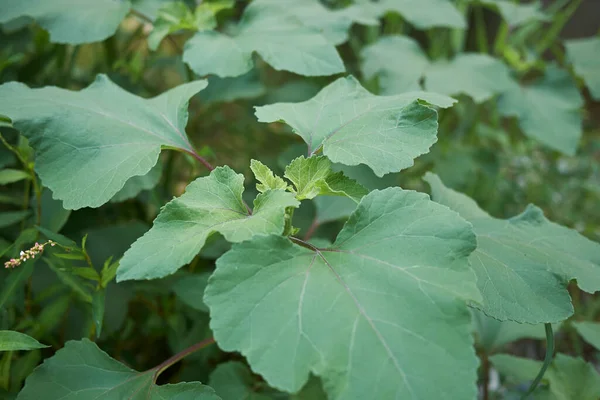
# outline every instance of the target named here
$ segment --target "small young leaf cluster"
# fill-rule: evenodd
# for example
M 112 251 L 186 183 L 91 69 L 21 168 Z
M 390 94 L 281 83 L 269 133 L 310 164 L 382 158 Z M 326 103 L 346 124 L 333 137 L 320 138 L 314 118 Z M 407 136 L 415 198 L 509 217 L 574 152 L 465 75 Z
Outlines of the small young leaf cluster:
M 583 2 L 523 3 L 504 0 L 302 0 L 205 1 L 103 0 L 4 0 L 0 13 L 0 65 L 0 203 L 8 209 L 0 212 L 0 256 L 7 258 L 0 279 L 0 397 L 26 399 L 481 399 L 524 397 L 590 400 L 600 398 L 600 375 L 595 368 L 600 359 L 600 214 L 599 122 L 594 113 L 600 99 L 600 37 L 563 40 L 560 34 Z

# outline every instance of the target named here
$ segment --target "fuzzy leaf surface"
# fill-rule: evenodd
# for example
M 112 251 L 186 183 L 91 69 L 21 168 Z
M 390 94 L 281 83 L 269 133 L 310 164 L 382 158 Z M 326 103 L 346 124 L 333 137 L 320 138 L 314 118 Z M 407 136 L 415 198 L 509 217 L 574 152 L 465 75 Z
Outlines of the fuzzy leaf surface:
M 521 86 L 514 83 L 510 89 L 499 98 L 498 109 L 501 115 L 516 117 L 525 135 L 537 140 L 549 147 L 568 155 L 574 155 L 578 146 L 582 133 L 582 117 L 580 109 L 583 105 L 583 98 L 568 72 L 551 66 L 546 69 L 546 75 L 528 86 Z
M 361 55 L 363 72 L 367 78 L 379 76 L 382 94 L 390 95 L 400 93 L 409 90 L 419 90 L 421 79 L 423 83 L 423 90 L 450 95 L 466 94 L 479 103 L 489 99 L 493 96 L 509 89 L 512 83 L 507 66 L 499 60 L 485 54 L 463 53 L 450 60 L 439 60 L 432 63 L 414 39 L 404 36 L 395 35 L 383 37 L 373 44 L 365 47 Z
M 574 312 L 567 288 L 568 281 L 575 279 L 582 290 L 592 293 L 600 289 L 600 244 L 591 241 L 577 232 L 547 220 L 540 209 L 530 204 L 523 213 L 507 220 L 498 219 L 485 215 L 470 198 L 444 186 L 436 175 L 428 173 L 425 178 L 432 188 L 432 198 L 458 212 L 472 224 L 477 236 L 478 246 L 470 257 L 470 263 L 477 276 L 477 284 L 484 299 L 480 309 L 490 316 L 500 320 L 509 320 L 532 324 L 558 322 L 567 318 Z
M 11 118 L 14 127 L 30 140 L 30 144 L 36 151 L 36 170 L 45 186 L 51 189 L 56 199 L 63 200 L 65 209 L 78 209 L 84 207 L 97 207 L 107 202 L 120 190 L 130 178 L 147 174 L 156 163 L 162 146 L 168 146 L 192 153 L 193 149 L 185 133 L 188 115 L 187 108 L 189 98 L 207 86 L 205 81 L 197 81 L 179 86 L 151 99 L 144 99 L 127 92 L 112 82 L 104 75 L 99 75 L 94 83 L 81 91 L 76 92 L 54 87 L 31 89 L 20 83 L 12 82 L 0 86 L 0 113 Z
M 449 107 L 455 101 L 447 96 L 425 92 L 411 92 L 393 96 L 376 96 L 364 89 L 354 77 L 340 78 L 324 88 L 312 99 L 299 103 L 279 103 L 255 108 L 259 122 L 285 121 L 306 142 L 311 155 L 322 148 L 324 155 L 334 162 L 350 165 L 366 164 L 379 176 L 404 169 L 413 165 L 415 158 L 429 151 L 430 146 L 437 140 L 437 112 L 422 101 L 442 107 Z
M 565 45 L 567 56 L 573 65 L 575 71 L 585 82 L 589 90 L 592 97 L 596 100 L 600 100 L 600 58 L 596 55 L 600 54 L 600 38 L 595 37 L 591 38 L 577 39 L 566 41 Z
M 284 70 L 307 76 L 324 76 L 339 73 L 345 70 L 343 63 L 334 45 L 328 42 L 325 37 L 313 28 L 306 26 L 295 17 L 281 13 L 280 7 L 273 7 L 270 2 L 261 1 L 251 3 L 245 10 L 235 33 L 229 35 L 215 31 L 199 32 L 186 43 L 183 58 L 193 71 L 200 75 L 214 74 L 223 77 L 231 77 L 241 75 L 251 70 L 253 66 L 252 53 L 256 52 L 270 65 L 277 70 Z
M 478 363 L 472 347 L 470 316 L 465 303 L 479 298 L 472 272 L 468 270 L 467 258 L 476 245 L 470 225 L 452 211 L 431 201 L 422 193 L 390 188 L 372 192 L 363 198 L 332 246 L 324 249 L 302 247 L 281 236 L 265 236 L 237 244 L 219 260 L 205 292 L 205 302 L 210 307 L 212 329 L 221 348 L 227 351 L 239 351 L 244 354 L 255 372 L 260 373 L 273 387 L 294 392 L 305 384 L 311 372 L 321 377 L 330 399 L 355 398 L 433 398 L 444 392 L 448 398 L 475 398 L 475 374 Z
M 40 398 L 40 392 L 44 394 L 44 399 L 51 400 L 67 399 L 72 400 L 107 399 L 154 400 L 172 399 L 177 400 L 216 400 L 220 399 L 210 387 L 194 382 L 158 386 L 154 384 L 153 379 L 154 369 L 141 373 L 131 369 L 112 358 L 86 338 L 79 341 L 69 341 L 54 356 L 47 359 L 27 379 L 24 387 L 17 397 L 18 400 L 36 400 Z
M 287 190 L 288 184 L 285 180 L 278 176 L 274 175 L 271 169 L 259 161 L 252 159 L 250 167 L 256 179 L 259 183 L 257 185 L 257 190 L 262 193 L 269 190 L 278 190 L 276 189 Z
M 0 6 L 0 24 L 8 22 L 20 17 L 29 17 L 35 19 L 40 26 L 49 32 L 51 42 L 61 43 L 78 44 L 101 41 L 113 35 L 121 22 L 130 10 L 130 1 L 100 0 L 54 0 L 50 1 L 28 0 L 3 0 Z
M 209 176 L 199 178 L 189 184 L 184 194 L 168 203 L 162 208 L 151 229 L 134 243 L 121 260 L 117 275 L 117 281 L 136 279 L 150 279 L 162 277 L 173 273 L 182 266 L 192 261 L 204 245 L 208 237 L 218 231 L 230 242 L 240 242 L 251 238 L 256 235 L 281 234 L 284 227 L 284 215 L 286 207 L 297 207 L 299 203 L 292 193 L 276 190 L 269 191 L 261 194 L 254 200 L 254 211 L 250 215 L 242 200 L 244 175 L 238 174 L 228 167 L 217 167 Z

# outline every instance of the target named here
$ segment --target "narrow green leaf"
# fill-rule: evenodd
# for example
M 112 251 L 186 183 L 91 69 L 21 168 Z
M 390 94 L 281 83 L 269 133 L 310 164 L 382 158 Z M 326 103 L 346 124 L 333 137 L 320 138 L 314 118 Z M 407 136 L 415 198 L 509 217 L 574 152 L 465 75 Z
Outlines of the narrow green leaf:
M 582 118 L 580 109 L 583 104 L 583 99 L 569 73 L 554 66 L 550 66 L 546 70 L 545 76 L 531 84 L 526 86 L 512 85 L 510 89 L 499 98 L 498 109 L 501 115 L 508 116 L 515 116 L 519 121 L 520 127 L 526 135 L 539 141 L 549 147 L 568 155 L 575 155 L 582 133 Z
M 6 279 L 2 284 L 0 288 L 0 309 L 7 305 L 10 299 L 16 291 L 18 289 L 24 285 L 24 284 L 31 275 L 32 274 L 35 262 L 33 261 L 29 261 L 16 268 L 15 270 L 11 270 L 9 275 Z
M 32 213 L 28 210 L 19 211 L 0 212 L 0 228 L 4 228 L 10 226 L 19 222 L 23 220 L 28 217 Z
M 92 316 L 94 323 L 95 329 L 95 333 L 96 339 L 100 337 L 102 330 L 104 316 L 105 306 L 105 289 L 100 289 L 95 292 L 92 297 Z
M 259 161 L 252 159 L 251 162 L 250 167 L 257 181 L 260 182 L 256 187 L 259 192 L 263 193 L 269 190 L 279 190 L 277 189 L 286 190 L 288 185 L 281 177 L 274 175 L 272 171 L 265 165 Z
M 447 188 L 436 175 L 429 173 L 424 177 L 431 187 L 433 199 L 458 212 L 472 224 L 477 236 L 478 246 L 470 257 L 470 263 L 477 276 L 477 284 L 483 297 L 483 302 L 479 308 L 488 315 L 500 320 L 509 320 L 533 324 L 559 322 L 569 317 L 574 312 L 567 287 L 568 281 L 575 279 L 582 290 L 592 293 L 600 289 L 600 244 L 591 241 L 577 232 L 547 220 L 541 210 L 530 204 L 523 213 L 507 220 L 493 218 L 478 208 L 475 202 L 466 196 Z
M 269 2 L 251 2 L 245 10 L 241 20 L 236 29 L 235 35 L 231 36 L 215 31 L 199 32 L 186 43 L 183 56 L 184 61 L 199 75 L 215 74 L 221 77 L 231 77 L 241 75 L 251 70 L 253 66 L 252 53 L 256 51 L 269 65 L 278 70 L 284 70 L 307 76 L 320 76 L 336 74 L 345 71 L 343 63 L 334 46 L 326 41 L 324 36 L 313 29 L 304 25 L 298 18 L 281 13 L 280 7 L 272 7 Z
M 86 338 L 79 341 L 68 341 L 53 357 L 49 358 L 28 377 L 23 390 L 19 393 L 18 400 L 38 400 L 41 392 L 46 400 L 55 400 L 64 399 L 79 400 L 100 399 L 159 400 L 167 399 L 174 400 L 220 400 L 212 389 L 197 382 L 182 383 L 174 385 L 157 386 L 153 382 L 154 369 L 141 373 L 129 368 L 112 358 Z
M 431 62 L 421 48 L 416 40 L 405 36 L 387 36 L 381 38 L 376 42 L 364 48 L 361 53 L 362 63 L 362 69 L 367 79 L 378 75 L 382 94 L 392 95 L 404 92 L 408 90 L 419 90 L 423 81 L 423 89 L 433 92 L 451 95 L 465 94 L 473 98 L 475 102 L 480 103 L 511 88 L 513 83 L 510 77 L 508 67 L 501 61 L 485 54 L 471 53 L 462 53 L 450 60 L 438 60 Z M 396 68 L 400 63 L 404 68 Z
M 21 181 L 19 180 L 29 179 L 29 175 L 26 171 L 11 169 L 0 170 L 0 185 L 5 185 L 16 182 Z
M 392 172 L 396 172 L 413 165 L 413 159 L 427 152 L 432 144 L 437 140 L 437 112 L 432 108 L 423 104 L 420 99 L 445 108 L 451 106 L 455 100 L 443 95 L 421 92 L 412 92 L 394 96 L 375 96 L 363 88 L 354 77 L 338 79 L 323 89 L 313 99 L 300 103 L 280 103 L 256 108 L 256 114 L 260 122 L 284 121 L 293 128 L 295 133 L 301 136 L 307 144 L 310 156 L 322 148 L 324 155 L 333 161 L 348 165 L 366 164 L 379 176 Z
M 25 334 L 19 332 L 2 330 L 0 333 L 0 351 L 6 351 L 29 350 L 44 348 L 49 346 L 41 344 L 35 339 Z
M 123 90 L 103 75 L 99 75 L 94 83 L 85 89 L 75 92 L 53 87 L 31 89 L 20 83 L 12 82 L 0 86 L 0 113 L 8 115 L 17 129 L 30 140 L 31 146 L 36 149 L 36 170 L 45 186 L 51 189 L 57 199 L 63 200 L 65 209 L 76 209 L 84 207 L 97 207 L 107 202 L 120 190 L 130 178 L 147 174 L 156 163 L 162 146 L 176 148 L 186 152 L 194 152 L 185 132 L 188 99 L 206 86 L 206 81 L 197 81 L 179 86 L 151 99 L 142 99 Z
M 600 323 L 583 321 L 581 322 L 573 322 L 573 325 L 577 331 L 583 338 L 587 342 L 593 346 L 600 351 Z
M 573 65 L 576 74 L 580 76 L 585 82 L 589 89 L 591 96 L 596 100 L 600 100 L 600 58 L 597 56 L 600 52 L 600 37 L 569 40 L 565 42 L 565 46 L 568 58 Z
M 209 280 L 204 299 L 210 310 L 212 330 L 219 345 L 224 351 L 239 351 L 245 356 L 254 371 L 262 375 L 271 386 L 291 392 L 298 391 L 306 382 L 311 372 L 323 378 L 329 398 L 385 399 L 392 398 L 433 398 L 442 392 L 449 398 L 468 399 L 476 397 L 476 371 L 478 362 L 473 350 L 470 317 L 465 301 L 478 301 L 479 295 L 472 272 L 468 270 L 467 257 L 476 247 L 475 237 L 469 224 L 454 212 L 429 200 L 426 195 L 396 188 L 372 192 L 364 197 L 331 247 L 317 250 L 299 246 L 288 238 L 280 236 L 264 236 L 233 245 L 232 250 L 217 260 L 217 268 Z
M 73 241 L 65 236 L 51 231 L 45 228 L 40 226 L 36 226 L 35 229 L 37 230 L 50 240 L 54 241 L 62 246 L 72 250 L 79 249 L 79 246 Z
M 92 303 L 92 287 L 87 283 L 83 281 L 69 271 L 69 269 L 63 268 L 57 265 L 52 261 L 46 258 L 43 259 L 49 267 L 54 271 L 60 280 L 62 282 L 80 296 L 81 299 L 88 303 Z
M 0 24 L 8 22 L 20 17 L 30 17 L 36 20 L 44 29 L 48 31 L 52 42 L 78 44 L 101 41 L 113 35 L 123 19 L 129 11 L 130 5 L 129 1 L 101 0 L 54 0 L 50 1 L 24 0 L 3 0 L 2 11 L 0 15 Z
M 247 240 L 256 235 L 281 234 L 284 226 L 285 207 L 297 207 L 299 203 L 292 194 L 279 190 L 272 190 L 261 194 L 254 200 L 254 211 L 250 215 L 242 199 L 244 177 L 227 167 L 218 167 L 207 177 L 198 178 L 188 186 L 185 193 L 179 198 L 173 200 L 163 207 L 153 226 L 145 235 L 138 239 L 124 255 L 117 272 L 117 281 L 136 279 L 150 279 L 162 277 L 173 273 L 179 268 L 192 260 L 203 247 L 207 238 L 215 232 L 220 232 L 229 242 L 238 242 Z

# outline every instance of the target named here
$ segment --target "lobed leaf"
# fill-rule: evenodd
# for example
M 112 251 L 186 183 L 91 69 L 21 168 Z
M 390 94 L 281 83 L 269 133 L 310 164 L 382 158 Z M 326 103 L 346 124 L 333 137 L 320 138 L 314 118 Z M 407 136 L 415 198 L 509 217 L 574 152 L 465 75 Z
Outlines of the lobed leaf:
M 306 382 L 311 372 L 321 377 L 330 399 L 351 398 L 433 398 L 443 393 L 449 398 L 474 398 L 476 394 L 475 379 L 478 362 L 472 347 L 470 316 L 465 303 L 479 298 L 472 273 L 468 270 L 467 257 L 476 244 L 470 225 L 455 213 L 431 201 L 424 194 L 392 188 L 373 192 L 363 198 L 332 246 L 322 249 L 300 246 L 293 240 L 279 236 L 264 236 L 234 245 L 230 251 L 221 257 L 205 291 L 205 301 L 211 312 L 211 328 L 220 347 L 227 351 L 239 351 L 246 356 L 253 370 L 264 376 L 271 386 L 291 392 L 298 391 Z
M 255 108 L 259 122 L 285 121 L 307 143 L 310 156 L 321 150 L 332 161 L 348 165 L 366 164 L 379 176 L 392 172 L 396 172 L 413 165 L 414 158 L 427 152 L 432 144 L 437 140 L 437 112 L 427 105 L 423 104 L 422 100 L 441 107 L 450 107 L 455 100 L 443 95 L 424 92 L 411 92 L 393 96 L 377 96 L 370 93 L 362 87 L 354 77 L 340 78 L 320 91 L 316 96 L 309 100 L 301 103 L 279 103 Z
M 106 399 L 153 400 L 171 399 L 176 400 L 216 400 L 220 399 L 210 387 L 194 382 L 157 386 L 154 381 L 155 368 L 141 373 L 127 367 L 112 358 L 86 338 L 79 341 L 68 341 L 65 346 L 52 357 L 45 360 L 27 379 L 24 387 L 17 397 L 18 400 L 37 400 L 42 392 L 46 400 L 57 400 L 67 398 L 71 400 Z
M 151 229 L 134 243 L 121 259 L 117 275 L 117 281 L 160 278 L 173 273 L 182 266 L 190 262 L 203 247 L 208 237 L 218 231 L 230 242 L 240 242 L 251 238 L 256 235 L 281 234 L 284 227 L 285 207 L 297 207 L 299 203 L 292 194 L 281 190 L 271 190 L 261 194 L 255 199 L 253 213 L 249 212 L 242 200 L 243 184 L 243 175 L 237 174 L 228 167 L 217 167 L 209 176 L 199 178 L 189 184 L 184 194 L 168 203 L 162 208 Z
M 523 213 L 507 220 L 496 219 L 486 214 L 467 196 L 447 188 L 435 174 L 427 173 L 424 179 L 432 187 L 432 198 L 458 212 L 472 224 L 477 236 L 478 247 L 470 256 L 471 265 L 477 276 L 477 285 L 483 297 L 483 302 L 476 306 L 488 315 L 500 320 L 509 320 L 532 324 L 558 322 L 567 318 L 574 312 L 566 286 L 571 279 L 575 279 L 582 290 L 592 293 L 600 289 L 600 244 L 591 241 L 577 232 L 547 220 L 540 209 L 530 204 Z
M 84 207 L 97 207 L 109 201 L 132 177 L 146 175 L 156 163 L 162 146 L 167 146 L 187 152 L 194 151 L 184 131 L 187 121 L 187 102 L 191 96 L 206 87 L 206 81 L 197 81 L 179 86 L 151 99 L 143 99 L 125 91 L 111 81 L 104 75 L 99 75 L 94 83 L 85 89 L 77 92 L 51 87 L 32 89 L 20 83 L 12 82 L 0 86 L 0 113 L 8 116 L 18 130 L 30 140 L 30 144 L 36 151 L 36 170 L 45 186 L 51 189 L 56 199 L 63 200 L 65 209 L 78 209 Z
M 311 28 L 306 26 L 296 17 L 281 13 L 281 7 L 273 7 L 270 1 L 253 2 L 246 8 L 234 35 L 229 35 L 214 31 L 198 32 L 186 43 L 183 58 L 193 71 L 200 75 L 214 74 L 223 77 L 231 77 L 241 75 L 251 70 L 253 66 L 252 53 L 255 52 L 276 70 L 285 70 L 308 76 L 320 76 L 336 74 L 345 71 L 343 63 L 334 46 L 328 42 L 323 35 Z
M 583 99 L 569 73 L 554 66 L 549 66 L 544 77 L 527 86 L 514 85 L 498 99 L 498 110 L 502 116 L 516 116 L 522 129 L 526 135 L 538 140 L 545 145 L 568 155 L 574 155 L 582 134 L 582 118 L 580 110 L 583 104 Z
M 9 22 L 20 17 L 29 17 L 35 19 L 40 26 L 49 32 L 51 42 L 61 43 L 78 44 L 101 41 L 113 35 L 121 22 L 128 13 L 130 8 L 130 1 L 100 0 L 53 0 L 49 1 L 29 0 L 2 0 L 0 7 L 0 24 Z
M 367 78 L 379 76 L 380 81 L 381 93 L 388 95 L 400 93 L 410 90 L 420 90 L 421 84 L 425 90 L 450 95 L 466 94 L 478 103 L 485 101 L 496 95 L 510 89 L 513 82 L 510 78 L 508 67 L 501 61 L 485 54 L 463 53 L 450 60 L 430 61 L 419 45 L 414 39 L 404 36 L 386 36 L 381 38 L 376 42 L 364 48 L 361 54 L 363 72 Z

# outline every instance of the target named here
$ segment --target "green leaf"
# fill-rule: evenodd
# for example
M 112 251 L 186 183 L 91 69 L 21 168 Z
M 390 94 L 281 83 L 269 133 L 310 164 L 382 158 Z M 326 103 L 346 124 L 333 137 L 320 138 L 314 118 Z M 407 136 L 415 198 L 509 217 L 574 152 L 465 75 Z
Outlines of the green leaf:
M 432 198 L 458 212 L 472 224 L 477 236 L 478 246 L 470 257 L 471 265 L 477 276 L 477 284 L 483 297 L 483 303 L 478 307 L 488 315 L 500 320 L 509 320 L 533 324 L 559 322 L 569 317 L 574 312 L 566 285 L 572 279 L 576 279 L 579 287 L 586 292 L 593 293 L 600 289 L 600 245 L 584 237 L 577 232 L 547 220 L 540 209 L 530 204 L 522 214 L 507 220 L 497 219 L 487 215 L 468 197 L 445 187 L 436 175 L 429 173 L 424 177 L 432 189 Z
M 183 265 L 190 262 L 203 247 L 207 238 L 215 232 L 220 232 L 229 242 L 238 242 L 250 239 L 256 235 L 281 234 L 284 226 L 285 207 L 296 207 L 300 204 L 294 198 L 293 194 L 278 190 L 269 191 L 259 195 L 254 202 L 254 210 L 251 216 L 242 201 L 243 183 L 243 176 L 236 173 L 228 167 L 218 167 L 207 177 L 198 178 L 187 187 L 186 192 L 163 207 L 152 228 L 132 245 L 121 260 L 117 275 L 117 281 L 136 279 L 150 279 L 162 277 L 173 273 Z
M 23 220 L 28 217 L 32 213 L 28 210 L 24 210 L 20 211 L 0 212 L 0 228 L 5 228 L 9 226 L 13 225 Z
M 591 95 L 596 100 L 600 100 L 600 58 L 596 56 L 600 53 L 600 38 L 596 37 L 570 40 L 565 42 L 566 53 L 568 58 L 573 65 L 575 73 L 583 79 L 588 87 Z
M 222 10 L 233 6 L 233 1 L 222 1 L 200 4 L 193 13 L 185 3 L 180 1 L 166 3 L 157 11 L 157 15 L 153 25 L 153 29 L 148 38 L 148 47 L 152 50 L 156 50 L 163 39 L 170 34 L 182 30 L 202 31 L 212 29 L 217 26 L 216 13 Z
M 159 161 L 147 174 L 140 176 L 135 176 L 129 179 L 121 189 L 111 198 L 110 202 L 121 202 L 135 197 L 144 190 L 151 190 L 157 185 L 160 180 L 162 172 L 162 163 Z
M 12 183 L 17 182 L 24 179 L 29 179 L 29 174 L 24 171 L 12 169 L 5 169 L 0 171 L 0 185 L 6 185 Z
M 421 80 L 425 90 L 450 95 L 465 94 L 473 98 L 475 102 L 480 103 L 511 88 L 512 82 L 509 75 L 509 69 L 502 61 L 485 54 L 463 53 L 450 60 L 438 60 L 431 62 L 414 39 L 404 36 L 386 36 L 381 38 L 376 42 L 364 48 L 361 54 L 363 72 L 368 79 L 378 75 L 380 80 L 381 93 L 388 95 L 402 93 L 408 90 L 419 90 Z
M 347 177 L 341 172 L 334 173 L 331 167 L 331 162 L 327 157 L 321 156 L 314 156 L 307 158 L 302 156 L 293 160 L 286 168 L 284 176 L 294 183 L 296 191 L 296 197 L 298 200 L 311 199 L 319 195 L 332 195 L 345 196 L 350 198 L 357 204 L 362 197 L 368 193 L 367 189 L 354 180 Z
M 146 175 L 156 163 L 162 146 L 176 148 L 186 152 L 194 152 L 185 134 L 185 126 L 187 122 L 187 101 L 194 94 L 206 87 L 206 81 L 197 81 L 179 86 L 151 99 L 142 99 L 123 90 L 103 75 L 99 75 L 94 83 L 84 90 L 74 92 L 54 87 L 31 89 L 20 83 L 12 82 L 0 86 L 0 113 L 8 115 L 13 120 L 13 125 L 25 135 L 36 150 L 36 169 L 45 186 L 51 189 L 57 199 L 63 200 L 65 209 L 76 209 L 84 207 L 97 207 L 107 202 L 134 176 Z
M 593 346 L 600 351 L 600 323 L 583 321 L 581 322 L 572 322 L 573 325 L 577 331 L 583 338 L 587 342 Z
M 224 78 L 241 75 L 251 70 L 253 65 L 252 53 L 256 52 L 270 65 L 277 70 L 284 70 L 307 76 L 323 76 L 344 72 L 344 65 L 335 48 L 321 34 L 306 26 L 296 18 L 281 13 L 279 8 L 263 2 L 253 2 L 246 8 L 234 35 L 230 36 L 216 31 L 199 32 L 186 43 L 183 56 L 184 61 L 199 75 L 214 74 Z
M 593 366 L 580 358 L 575 358 L 559 353 L 555 357 L 552 363 L 543 378 L 549 383 L 550 400 L 597 400 L 600 396 L 600 376 Z M 542 364 L 541 362 L 531 360 L 507 355 L 496 355 L 489 358 L 498 371 L 503 374 L 514 377 L 521 381 L 534 379 Z
M 54 199 L 51 191 L 47 188 L 43 188 L 41 199 L 41 212 L 40 225 L 47 230 L 54 232 L 59 232 L 66 223 L 72 211 L 64 209 L 62 201 Z
M 487 316 L 482 312 L 472 308 L 473 323 L 477 342 L 489 354 L 500 349 L 507 344 L 514 341 L 525 338 L 537 339 L 541 340 L 546 338 L 544 324 L 537 325 L 523 324 L 510 321 L 501 321 Z
M 0 288 L 0 309 L 6 306 L 14 293 L 24 285 L 25 281 L 31 276 L 35 262 L 31 261 L 25 263 L 17 268 L 17 269 L 10 272 L 9 276 L 5 279 Z
M 17 18 L 26 16 L 35 19 L 40 26 L 49 32 L 51 42 L 61 43 L 78 44 L 101 41 L 113 35 L 121 22 L 129 11 L 130 6 L 129 1 L 101 0 L 79 0 L 75 2 L 71 0 L 56 0 L 48 1 L 28 0 L 3 0 L 2 11 L 0 15 L 0 24 L 8 22 Z
M 319 224 L 321 224 L 329 222 L 348 218 L 356 208 L 356 203 L 352 199 L 345 197 L 332 197 L 322 196 L 314 199 L 316 210 L 316 219 Z
M 308 145 L 309 154 L 313 155 L 319 150 L 332 161 L 350 165 L 366 164 L 379 176 L 404 169 L 413 165 L 414 158 L 427 152 L 432 144 L 437 140 L 437 112 L 432 108 L 423 104 L 420 99 L 445 108 L 451 106 L 454 100 L 446 96 L 423 92 L 412 92 L 394 96 L 375 96 L 364 89 L 354 77 L 338 79 L 323 89 L 312 99 L 299 103 L 279 103 L 255 108 L 258 121 L 269 123 L 282 120 L 293 128 L 295 133 L 301 136 Z
M 472 0 L 472 2 L 481 3 L 498 11 L 510 27 L 515 27 L 531 21 L 547 21 L 551 18 L 542 11 L 542 6 L 538 0 L 527 3 L 516 3 L 511 0 Z
M 210 274 L 208 273 L 203 273 L 199 274 L 191 274 L 185 275 L 176 282 L 172 287 L 172 289 L 178 298 L 187 305 L 199 311 L 208 312 L 208 308 L 203 301 L 203 297 L 206 285 Z
M 465 19 L 452 3 L 447 0 L 418 0 L 418 5 L 415 0 L 382 0 L 374 2 L 367 0 L 362 0 L 361 6 L 364 13 L 382 18 L 387 12 L 396 12 L 417 28 L 424 30 L 436 27 L 444 27 L 464 29 L 466 25 Z
M 292 392 L 299 390 L 307 380 L 310 372 L 322 377 L 330 398 L 432 398 L 441 392 L 450 398 L 474 398 L 477 362 L 472 345 L 470 318 L 465 302 L 479 299 L 472 272 L 468 270 L 467 256 L 477 246 L 470 225 L 455 213 L 433 202 L 425 194 L 390 188 L 365 195 L 331 248 L 321 249 L 302 247 L 281 236 L 256 237 L 252 240 L 233 245 L 232 250 L 217 260 L 217 268 L 209 280 L 204 299 L 210 309 L 212 330 L 219 345 L 224 351 L 239 351 L 246 357 L 254 371 L 262 375 L 273 387 Z
M 257 190 L 262 193 L 263 193 L 269 190 L 279 190 L 277 189 L 285 190 L 288 188 L 288 184 L 281 177 L 274 175 L 270 168 L 259 161 L 252 159 L 251 162 L 250 167 L 256 179 L 260 183 L 256 185 Z
M 100 337 L 102 330 L 105 308 L 105 295 L 106 293 L 104 289 L 100 289 L 95 292 L 92 297 L 92 316 L 95 328 L 95 337 L 98 338 Z
M 209 84 L 207 88 L 201 93 L 200 97 L 204 102 L 209 104 L 213 103 L 228 102 L 243 99 L 252 99 L 264 95 L 267 91 L 266 87 L 261 81 L 255 69 L 241 76 L 226 78 L 220 78 L 216 76 L 209 76 L 207 80 Z
M 509 91 L 500 96 L 498 103 L 498 110 L 502 116 L 516 116 L 522 129 L 526 135 L 539 141 L 549 147 L 568 155 L 575 155 L 582 132 L 582 118 L 580 110 L 583 104 L 583 98 L 568 72 L 553 66 L 547 68 L 545 76 L 528 86 L 520 86 L 514 83 Z
M 49 347 L 40 343 L 35 339 L 25 334 L 16 331 L 12 331 L 0 330 L 0 351 L 6 351 L 29 350 L 44 348 Z
M 86 338 L 79 341 L 69 341 L 52 357 L 47 359 L 27 379 L 23 389 L 18 396 L 18 400 L 30 400 L 39 399 L 40 393 L 44 393 L 44 399 L 51 400 L 67 399 L 76 400 L 83 400 L 104 398 L 108 399 L 155 400 L 169 399 L 174 400 L 218 400 L 219 398 L 210 387 L 195 382 L 158 386 L 153 381 L 154 368 L 141 373 L 129 368 L 112 358 Z

